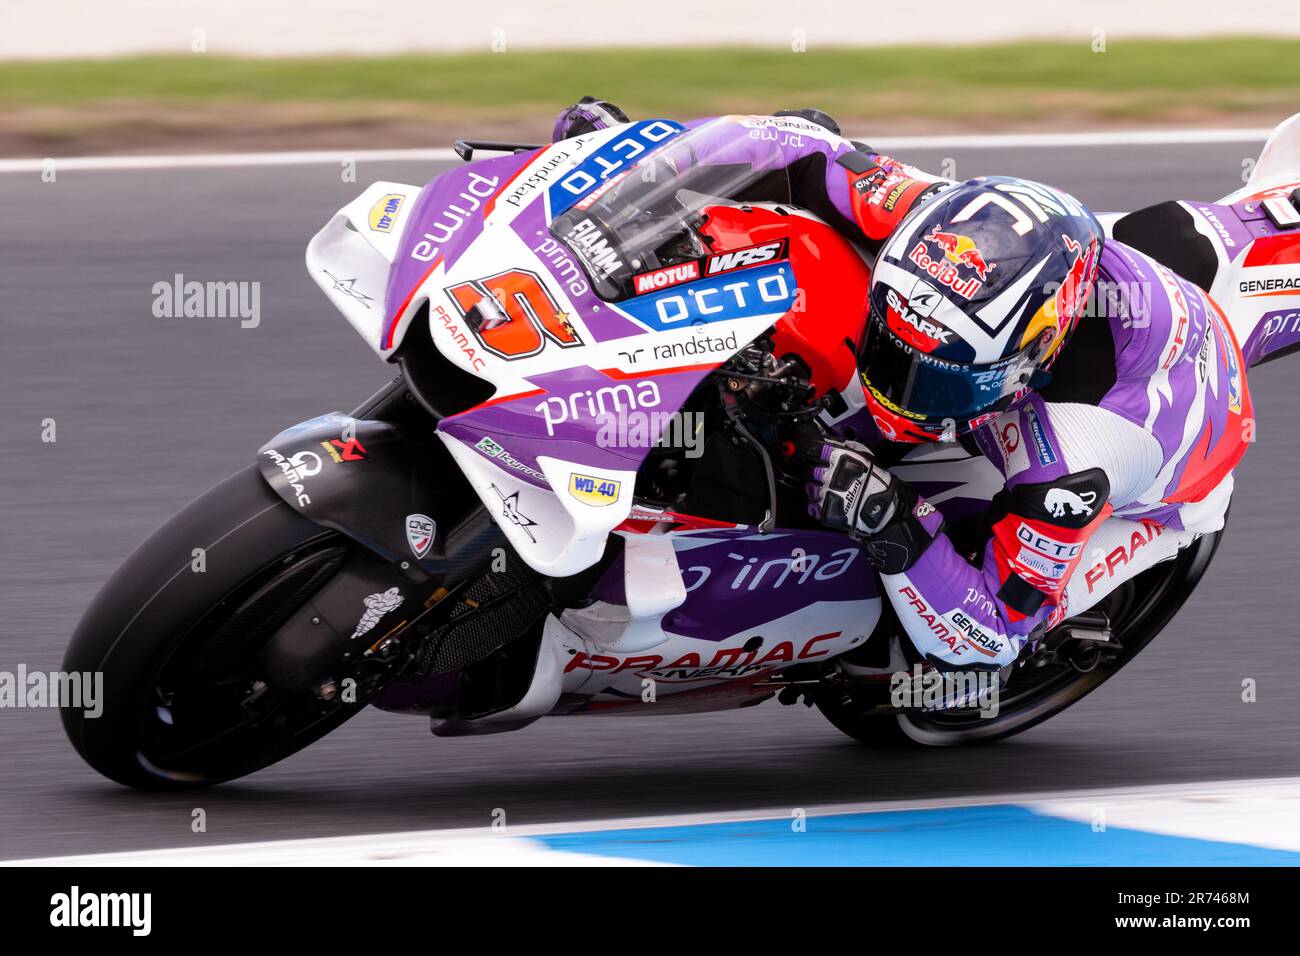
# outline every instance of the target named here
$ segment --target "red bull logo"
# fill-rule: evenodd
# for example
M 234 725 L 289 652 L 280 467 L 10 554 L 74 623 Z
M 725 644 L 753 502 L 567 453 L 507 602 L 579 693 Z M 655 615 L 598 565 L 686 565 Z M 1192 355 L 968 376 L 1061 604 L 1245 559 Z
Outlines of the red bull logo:
M 909 254 L 909 259 L 924 270 L 938 282 L 965 298 L 969 298 L 981 289 L 994 265 L 988 263 L 975 241 L 964 235 L 942 231 L 935 227 Z M 938 259 L 931 257 L 927 243 L 937 246 L 942 252 L 944 258 Z M 974 275 L 963 275 L 961 268 L 969 269 Z
M 1056 292 L 1054 304 L 1056 319 L 1059 327 L 1063 322 L 1071 320 L 1082 312 L 1083 307 L 1091 292 L 1097 257 L 1097 242 L 1091 242 L 1085 252 L 1079 243 L 1068 236 L 1062 235 L 1067 251 L 1074 255 L 1068 274 Z
M 987 273 L 993 267 L 988 264 L 974 241 L 967 236 L 940 231 L 936 227 L 926 239 L 942 249 L 947 259 L 953 263 L 966 266 L 975 271 L 981 281 L 987 281 Z

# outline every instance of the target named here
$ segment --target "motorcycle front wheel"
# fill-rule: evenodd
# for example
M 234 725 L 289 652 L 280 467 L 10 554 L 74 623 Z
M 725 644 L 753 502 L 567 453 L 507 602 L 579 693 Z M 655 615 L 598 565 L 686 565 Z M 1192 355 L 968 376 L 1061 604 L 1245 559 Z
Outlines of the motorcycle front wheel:
M 326 702 L 312 694 L 277 691 L 259 678 L 258 653 L 276 630 L 336 573 L 351 552 L 348 540 L 305 519 L 270 490 L 255 467 L 249 467 L 219 484 L 183 509 L 132 553 L 96 596 L 77 626 L 63 664 L 65 672 L 102 674 L 102 705 L 99 716 L 66 706 L 62 711 L 64 727 L 76 751 L 98 772 L 119 783 L 143 789 L 181 789 L 205 786 L 240 777 L 277 762 L 323 736 L 360 711 L 364 702 Z

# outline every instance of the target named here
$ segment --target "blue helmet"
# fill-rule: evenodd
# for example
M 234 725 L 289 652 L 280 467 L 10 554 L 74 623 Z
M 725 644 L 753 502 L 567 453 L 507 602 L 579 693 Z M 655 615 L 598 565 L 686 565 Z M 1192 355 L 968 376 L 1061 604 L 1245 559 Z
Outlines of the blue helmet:
M 881 250 L 871 279 L 869 317 L 858 361 L 868 405 L 886 438 L 914 442 L 956 437 L 980 426 L 1047 382 L 1049 368 L 1080 318 L 1094 285 L 1105 232 L 1090 211 L 1070 195 L 1035 182 L 1007 177 L 982 177 L 952 186 L 913 211 L 895 230 Z

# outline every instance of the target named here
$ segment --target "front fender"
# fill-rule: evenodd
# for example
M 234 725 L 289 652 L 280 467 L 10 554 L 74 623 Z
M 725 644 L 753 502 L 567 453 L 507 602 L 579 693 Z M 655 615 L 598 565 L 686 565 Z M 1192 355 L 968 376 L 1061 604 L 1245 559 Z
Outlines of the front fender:
M 446 512 L 446 496 L 437 494 L 429 456 L 388 422 L 354 418 L 334 411 L 283 430 L 258 451 L 259 472 L 275 492 L 309 520 L 342 533 L 405 570 L 411 578 L 446 576 L 446 534 L 456 516 Z

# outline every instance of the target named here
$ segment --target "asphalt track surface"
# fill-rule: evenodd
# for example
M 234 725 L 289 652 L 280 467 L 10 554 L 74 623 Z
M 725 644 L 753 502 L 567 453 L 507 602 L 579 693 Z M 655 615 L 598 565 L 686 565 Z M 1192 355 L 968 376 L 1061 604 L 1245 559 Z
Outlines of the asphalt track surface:
M 1252 372 L 1260 439 L 1240 468 L 1231 526 L 1207 580 L 1169 629 L 1118 677 L 1069 712 L 1013 740 L 978 749 L 875 754 L 840 735 L 814 711 L 769 702 L 751 710 L 700 716 L 547 719 L 519 733 L 479 739 L 435 739 L 421 719 L 369 711 L 299 755 L 242 781 L 199 793 L 160 796 L 132 792 L 98 777 L 72 752 L 54 710 L 0 709 L 0 859 L 487 824 L 498 807 L 519 824 L 658 814 L 1241 778 L 1300 775 L 1300 660 L 1296 630 L 1300 561 L 1295 477 L 1300 474 L 1299 359 Z M 437 170 L 431 163 L 363 163 L 356 183 L 342 183 L 337 166 L 66 172 L 49 184 L 34 174 L 0 175 L 0 529 L 0 670 L 57 668 L 69 634 L 98 587 L 139 541 L 195 495 L 248 462 L 262 442 L 284 426 L 328 410 L 347 410 L 386 380 L 389 372 L 329 306 L 306 274 L 301 256 L 308 237 L 369 180 L 423 182 Z M 905 157 L 933 167 L 950 155 L 960 176 L 1005 172 L 1053 181 L 1101 210 L 1129 209 L 1167 198 L 1214 199 L 1239 186 L 1243 160 L 1258 153 L 1258 143 L 1110 148 L 921 150 Z M 152 286 L 180 272 L 188 279 L 260 281 L 262 324 L 246 330 L 234 319 L 158 319 L 151 314 Z M 191 833 L 193 809 L 206 810 L 207 833 Z M 1257 702 L 1242 702 L 1242 680 L 1257 680 Z M 57 422 L 57 443 L 40 441 L 45 418 Z

